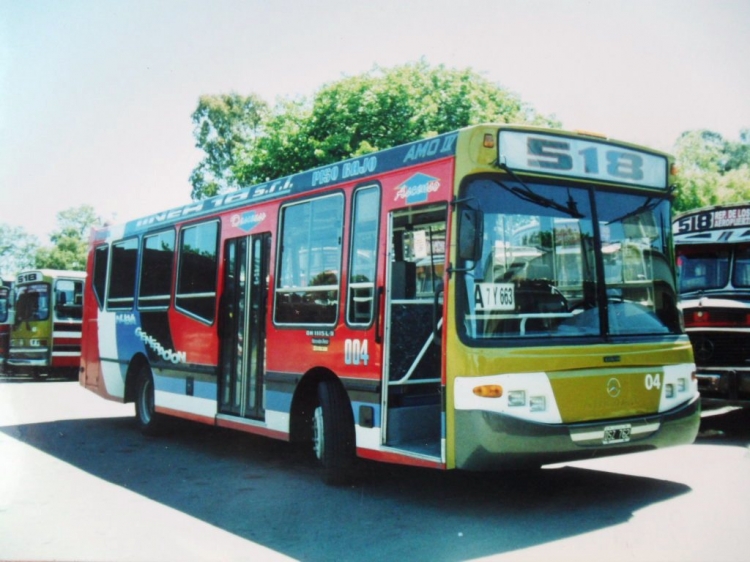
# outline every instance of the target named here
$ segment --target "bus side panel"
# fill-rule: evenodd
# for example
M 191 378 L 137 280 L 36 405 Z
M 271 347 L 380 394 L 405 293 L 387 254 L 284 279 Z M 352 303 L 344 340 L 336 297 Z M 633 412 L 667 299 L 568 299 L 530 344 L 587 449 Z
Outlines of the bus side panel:
M 52 344 L 51 365 L 53 369 L 76 370 L 80 366 L 81 354 L 82 322 L 71 322 L 63 322 L 55 321 L 53 325 Z
M 357 328 L 346 325 L 347 307 L 347 290 L 350 244 L 352 194 L 348 193 L 344 221 L 338 319 L 335 326 L 308 326 L 278 325 L 273 320 L 273 292 L 276 285 L 277 264 L 270 269 L 267 372 L 274 378 L 268 389 L 268 411 L 280 408 L 283 415 L 289 415 L 294 390 L 302 375 L 316 368 L 328 371 L 339 377 L 348 393 L 354 415 L 358 455 L 376 460 L 412 464 L 421 462 L 391 450 L 387 453 L 382 445 L 381 427 L 382 413 L 380 396 L 383 378 L 383 346 L 384 296 L 378 298 L 377 320 L 367 327 Z M 385 287 L 389 242 L 387 238 L 387 219 L 389 212 L 396 208 L 433 204 L 450 200 L 454 175 L 454 158 L 446 158 L 425 165 L 399 169 L 370 179 L 381 186 L 381 208 L 377 257 L 376 291 Z M 430 466 L 443 464 L 425 461 Z M 275 253 L 278 244 L 272 245 Z

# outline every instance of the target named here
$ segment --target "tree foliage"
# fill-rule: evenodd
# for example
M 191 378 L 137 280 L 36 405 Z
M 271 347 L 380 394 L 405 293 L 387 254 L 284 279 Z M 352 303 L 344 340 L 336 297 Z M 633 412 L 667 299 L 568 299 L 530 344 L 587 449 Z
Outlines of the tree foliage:
M 481 122 L 506 122 L 560 126 L 554 118 L 542 116 L 517 96 L 470 69 L 456 70 L 421 61 L 387 69 L 377 67 L 370 71 L 325 85 L 310 98 L 279 100 L 271 111 L 257 96 L 203 96 L 194 115 L 196 146 L 207 153 L 192 175 L 193 198 L 198 199 L 352 157 L 432 136 Z
M 258 138 L 269 115 L 268 104 L 255 95 L 245 96 L 233 93 L 224 95 L 208 96 L 201 96 L 197 108 L 192 116 L 196 146 L 205 152 L 205 156 L 192 173 L 190 179 L 193 189 L 193 199 L 212 196 L 221 191 L 232 190 L 241 187 L 240 181 L 237 176 L 248 153 L 253 153 Z
M 55 269 L 84 271 L 86 267 L 87 251 L 87 244 L 89 232 L 92 227 L 101 224 L 101 220 L 90 205 L 81 205 L 81 206 L 64 210 L 57 214 L 58 229 L 49 236 L 53 246 L 48 248 L 44 247 L 38 249 L 35 258 L 35 267 Z
M 740 133 L 739 141 L 726 140 L 720 133 L 708 130 L 685 131 L 675 143 L 675 156 L 679 174 L 675 204 L 675 211 L 680 212 L 711 205 L 750 201 L 750 129 L 743 129 Z
M 25 269 L 34 267 L 35 263 L 35 258 L 39 245 L 38 239 L 34 235 L 28 234 L 22 227 L 15 227 L 4 223 L 0 225 L 0 276 L 7 277 L 13 276 L 19 271 Z

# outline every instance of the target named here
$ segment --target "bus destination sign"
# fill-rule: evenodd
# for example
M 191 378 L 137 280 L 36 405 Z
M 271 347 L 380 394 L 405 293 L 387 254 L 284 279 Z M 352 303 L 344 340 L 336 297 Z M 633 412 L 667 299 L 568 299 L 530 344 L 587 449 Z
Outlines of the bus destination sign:
M 509 130 L 501 130 L 499 134 L 499 161 L 514 170 L 525 171 L 620 183 L 658 189 L 666 189 L 668 184 L 668 164 L 666 156 L 617 145 L 603 141 L 525 131 Z
M 678 218 L 675 222 L 673 232 L 676 234 L 682 234 L 708 231 L 712 230 L 750 227 L 750 206 L 737 206 L 739 207 L 723 208 L 719 207 L 705 210 L 696 213 L 688 214 Z

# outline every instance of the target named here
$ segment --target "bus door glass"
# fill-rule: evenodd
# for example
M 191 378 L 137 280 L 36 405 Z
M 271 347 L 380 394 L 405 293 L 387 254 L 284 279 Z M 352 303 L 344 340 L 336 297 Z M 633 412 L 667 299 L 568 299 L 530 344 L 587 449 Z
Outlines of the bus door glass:
M 66 321 L 81 321 L 83 313 L 83 280 L 60 279 L 55 282 L 55 293 L 54 316 L 55 320 Z
M 442 356 L 440 344 L 436 337 L 442 324 L 442 288 L 446 242 L 446 206 L 441 205 L 422 208 L 401 209 L 390 213 L 389 229 L 391 250 L 388 266 L 388 283 L 386 309 L 386 374 L 387 392 L 383 392 L 384 440 L 386 445 L 416 453 L 437 457 L 441 456 L 442 422 L 441 378 L 442 368 Z
M 219 330 L 221 340 L 220 401 L 220 412 L 255 419 L 263 419 L 265 410 L 264 375 L 265 367 L 265 335 L 268 265 L 270 233 L 260 234 L 228 240 L 225 246 L 225 261 Z

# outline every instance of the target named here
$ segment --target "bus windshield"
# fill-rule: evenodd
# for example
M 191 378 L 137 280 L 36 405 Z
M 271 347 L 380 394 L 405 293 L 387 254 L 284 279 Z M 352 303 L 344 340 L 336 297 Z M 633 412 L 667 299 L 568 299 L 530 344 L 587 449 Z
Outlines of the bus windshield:
M 698 245 L 694 246 L 678 246 L 677 251 L 681 294 L 732 288 L 741 289 L 750 288 L 750 247 L 746 246 L 720 245 Z M 730 284 L 730 270 L 731 272 L 731 287 Z
M 36 283 L 34 284 L 19 286 L 17 290 L 16 311 L 16 315 L 15 319 L 16 323 L 32 321 L 45 320 L 49 317 L 49 285 L 46 283 Z
M 486 177 L 467 182 L 461 199 L 483 211 L 484 229 L 481 260 L 464 264 L 469 271 L 463 276 L 463 311 L 459 321 L 463 335 L 471 339 L 553 336 L 557 337 L 666 334 L 681 332 L 673 277 L 668 259 L 669 205 L 665 199 L 569 187 L 501 181 Z

